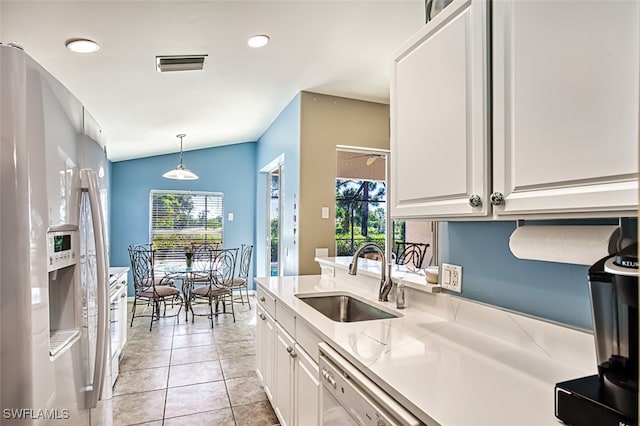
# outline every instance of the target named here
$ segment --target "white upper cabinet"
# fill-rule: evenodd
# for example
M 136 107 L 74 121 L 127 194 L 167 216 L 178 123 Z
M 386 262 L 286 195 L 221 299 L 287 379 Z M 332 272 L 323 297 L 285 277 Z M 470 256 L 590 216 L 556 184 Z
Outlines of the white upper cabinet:
M 472 0 L 455 0 L 399 49 L 393 59 L 391 85 L 391 215 L 396 218 L 470 219 L 474 217 L 523 218 L 606 216 L 635 216 L 638 202 L 637 187 L 640 93 L 640 2 L 631 0 L 610 1 Z
M 552 214 L 561 213 L 565 216 L 598 215 L 636 215 L 638 155 L 640 1 L 493 1 L 493 191 L 503 194 L 504 203 L 494 207 L 495 215 Z
M 489 190 L 488 147 L 488 100 L 487 3 L 479 0 L 455 0 L 399 49 L 394 56 L 391 74 L 391 213 L 393 217 L 486 216 L 488 209 L 486 198 Z M 472 206 L 469 201 L 472 196 L 480 197 L 476 207 Z

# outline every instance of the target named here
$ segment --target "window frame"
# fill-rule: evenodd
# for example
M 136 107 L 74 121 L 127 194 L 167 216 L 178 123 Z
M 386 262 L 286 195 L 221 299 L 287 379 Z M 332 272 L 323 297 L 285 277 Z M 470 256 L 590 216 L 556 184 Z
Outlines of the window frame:
M 174 190 L 169 190 L 151 189 L 149 192 L 148 228 L 148 238 L 149 244 L 153 244 L 153 236 L 156 234 L 162 234 L 162 232 L 154 232 L 153 223 L 154 216 L 153 205 L 155 195 L 160 194 L 183 195 L 192 195 L 203 197 L 219 197 L 220 201 L 220 231 L 211 234 L 220 236 L 220 245 L 224 244 L 224 219 L 225 215 L 224 204 L 224 193 L 215 191 Z M 172 262 L 182 260 L 182 255 L 171 254 L 164 259 L 168 262 Z M 170 232 L 178 234 L 187 234 L 187 232 L 183 232 L 179 229 L 175 229 Z

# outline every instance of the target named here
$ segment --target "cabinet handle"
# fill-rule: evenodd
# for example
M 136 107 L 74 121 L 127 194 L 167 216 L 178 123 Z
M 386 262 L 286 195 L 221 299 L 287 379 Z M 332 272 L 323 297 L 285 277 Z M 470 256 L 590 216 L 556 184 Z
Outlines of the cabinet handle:
M 265 319 L 266 321 L 266 316 L 264 314 L 260 313 L 259 315 L 260 319 L 264 321 Z
M 292 353 L 293 349 L 293 347 L 292 346 L 288 346 L 286 349 L 286 351 L 290 354 Z
M 294 352 L 291 352 L 290 355 L 290 357 L 295 359 L 297 356 L 298 355 Z
M 503 194 L 499 192 L 493 192 L 490 197 L 491 204 L 495 206 L 502 205 L 504 204 L 505 200 Z
M 471 207 L 481 207 L 482 205 L 482 200 L 480 196 L 476 194 L 474 194 L 469 197 L 469 203 Z
M 125 298 L 126 296 L 125 292 L 124 294 L 123 292 L 120 297 L 121 298 Z
M 262 302 L 265 302 L 266 298 L 265 300 L 265 297 L 261 297 L 258 299 Z

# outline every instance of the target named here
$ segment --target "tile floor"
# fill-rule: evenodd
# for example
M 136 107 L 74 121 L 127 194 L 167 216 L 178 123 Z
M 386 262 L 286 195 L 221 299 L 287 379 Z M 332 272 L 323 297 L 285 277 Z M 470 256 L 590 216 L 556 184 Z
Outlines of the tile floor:
M 230 315 L 218 315 L 211 330 L 209 319 L 205 316 L 195 318 L 195 322 L 185 322 L 183 309 L 178 322 L 175 318 L 162 318 L 149 332 L 149 318 L 135 318 L 133 326 L 128 328 L 128 342 L 120 363 L 120 373 L 113 391 L 113 407 L 114 425 L 132 425 L 167 426 L 184 425 L 257 426 L 277 424 L 277 419 L 255 373 L 255 298 L 251 296 L 252 310 L 245 304 L 236 303 L 236 323 Z

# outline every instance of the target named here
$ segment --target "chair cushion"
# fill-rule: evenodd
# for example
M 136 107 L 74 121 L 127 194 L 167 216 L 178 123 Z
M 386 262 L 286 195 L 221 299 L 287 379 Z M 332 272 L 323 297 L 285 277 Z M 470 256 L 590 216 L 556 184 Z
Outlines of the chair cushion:
M 163 297 L 179 295 L 180 291 L 177 288 L 169 286 L 155 286 L 155 292 L 159 297 Z M 155 297 L 154 292 L 152 287 L 148 287 L 148 288 L 142 291 L 137 292 L 136 294 L 141 297 L 146 297 L 151 298 Z
M 226 295 L 230 294 L 230 290 L 226 288 L 222 288 L 210 285 L 206 285 L 204 286 L 200 286 L 193 289 L 190 293 L 200 296 L 217 296 Z
M 247 280 L 243 278 L 234 278 L 231 285 L 235 287 L 245 286 L 247 284 Z

